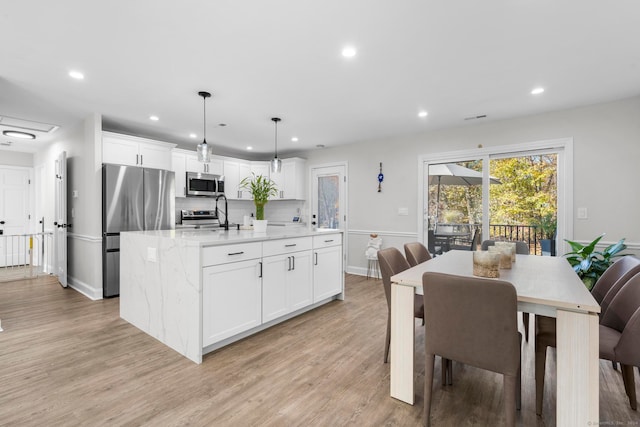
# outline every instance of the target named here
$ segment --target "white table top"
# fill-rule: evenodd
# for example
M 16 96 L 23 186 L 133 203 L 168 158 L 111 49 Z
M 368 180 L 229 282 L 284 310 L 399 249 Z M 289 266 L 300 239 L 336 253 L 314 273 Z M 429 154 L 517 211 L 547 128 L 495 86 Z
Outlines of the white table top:
M 500 278 L 488 280 L 503 280 L 512 283 L 516 289 L 519 303 L 528 303 L 583 312 L 600 313 L 600 307 L 566 260 L 560 257 L 549 257 L 530 255 L 516 255 L 516 262 L 512 264 L 512 269 L 500 269 Z M 392 282 L 418 288 L 421 292 L 422 284 L 422 276 L 424 272 L 436 272 L 473 277 L 473 252 L 453 250 L 391 277 Z

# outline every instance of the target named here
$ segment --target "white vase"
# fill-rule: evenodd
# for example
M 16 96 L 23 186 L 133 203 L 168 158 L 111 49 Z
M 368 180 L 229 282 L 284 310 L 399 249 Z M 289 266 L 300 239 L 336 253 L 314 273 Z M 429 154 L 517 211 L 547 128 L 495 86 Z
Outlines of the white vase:
M 269 220 L 258 220 L 254 219 L 253 222 L 253 231 L 259 233 L 266 233 L 267 229 L 267 221 Z

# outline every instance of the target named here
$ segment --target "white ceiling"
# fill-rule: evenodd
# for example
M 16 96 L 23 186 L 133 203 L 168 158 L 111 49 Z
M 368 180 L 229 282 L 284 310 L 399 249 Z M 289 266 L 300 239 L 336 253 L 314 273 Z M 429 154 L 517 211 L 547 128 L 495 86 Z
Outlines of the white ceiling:
M 217 150 L 242 153 L 248 144 L 265 159 L 274 149 L 273 116 L 281 117 L 278 141 L 280 152 L 314 149 L 319 144 L 331 146 L 502 119 L 640 95 L 640 3 L 635 0 L 498 0 L 494 1 L 372 0 L 192 0 L 185 2 L 161 0 L 117 0 L 98 2 L 82 0 L 24 0 L 7 2 L 0 9 L 0 115 L 60 125 L 63 131 L 94 112 L 103 114 L 104 128 L 173 142 L 189 149 L 202 140 L 203 115 L 200 89 L 214 93 L 207 103 L 207 140 Z M 13 149 L 28 150 L 52 139 L 51 135 L 25 145 L 14 144 Z M 358 55 L 348 60 L 340 55 L 345 44 L 355 46 Z M 67 77 L 71 69 L 85 73 L 83 82 Z M 529 92 L 538 85 L 547 90 L 536 97 Z M 428 118 L 417 118 L 418 111 L 429 111 Z M 467 121 L 463 118 L 480 115 L 488 118 Z M 147 119 L 152 113 L 160 117 L 157 123 Z M 199 134 L 197 139 L 188 138 L 190 131 Z

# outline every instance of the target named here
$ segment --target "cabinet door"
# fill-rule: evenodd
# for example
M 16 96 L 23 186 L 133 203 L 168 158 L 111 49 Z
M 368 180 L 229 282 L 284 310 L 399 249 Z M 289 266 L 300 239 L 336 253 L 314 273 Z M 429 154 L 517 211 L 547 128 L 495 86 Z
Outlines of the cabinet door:
M 311 268 L 312 264 L 312 251 L 292 253 L 292 269 L 288 275 L 287 285 L 289 313 L 305 307 L 313 303 L 313 291 L 312 272 Z
M 212 158 L 210 163 L 208 164 L 207 165 L 207 173 L 218 175 L 223 175 L 223 160 L 221 159 Z
M 314 290 L 314 303 L 338 294 L 343 293 L 342 246 L 334 246 L 314 250 L 313 282 Z
M 229 200 L 233 200 L 240 199 L 239 181 L 239 163 L 232 161 L 224 161 L 225 189 L 225 195 Z
M 185 167 L 186 163 L 186 155 L 181 153 L 175 153 L 175 151 L 172 155 L 172 166 L 171 170 L 175 172 L 175 197 L 186 197 L 186 171 Z
M 244 178 L 249 177 L 251 177 L 251 168 L 250 164 L 246 163 L 239 163 L 239 182 L 241 182 Z M 252 198 L 251 193 L 248 191 L 244 190 L 239 193 L 240 198 L 242 199 L 251 200 Z
M 254 175 L 259 176 L 261 175 L 267 178 L 270 178 L 270 164 L 269 162 L 259 161 L 252 161 L 250 167 L 251 165 L 251 173 L 256 174 Z
M 288 313 L 287 294 L 287 277 L 290 269 L 291 261 L 291 255 L 278 255 L 263 258 L 263 281 L 262 285 L 263 291 L 263 305 L 262 307 L 263 313 L 262 322 L 267 322 L 282 316 Z
M 130 141 L 109 137 L 103 137 L 103 163 L 119 164 L 133 166 L 140 166 L 139 161 L 138 144 Z
M 191 172 L 207 173 L 206 172 L 205 163 L 198 161 L 197 157 L 198 156 L 194 155 L 193 156 L 189 155 L 186 159 L 186 171 Z
M 260 325 L 262 318 L 261 310 L 262 306 L 262 296 L 259 259 L 238 262 L 203 268 L 203 295 L 202 299 L 203 319 L 203 346 L 207 346 Z
M 170 148 L 154 144 L 149 144 L 141 142 L 139 144 L 140 165 L 147 168 L 151 168 L 168 170 L 171 169 L 171 152 Z

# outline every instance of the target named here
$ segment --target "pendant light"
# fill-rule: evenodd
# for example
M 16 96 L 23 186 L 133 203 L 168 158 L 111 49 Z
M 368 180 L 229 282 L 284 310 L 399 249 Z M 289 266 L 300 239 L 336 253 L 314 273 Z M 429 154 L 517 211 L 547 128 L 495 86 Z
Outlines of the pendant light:
M 272 172 L 276 173 L 281 171 L 282 165 L 282 161 L 278 158 L 277 151 L 277 125 L 281 120 L 280 118 L 275 117 L 270 119 L 275 123 L 275 154 L 274 158 L 270 161 L 271 167 L 271 172 Z
M 197 94 L 203 98 L 203 142 L 197 146 L 198 161 L 205 163 L 209 163 L 211 160 L 211 150 L 206 141 L 206 98 L 212 97 L 209 92 L 201 91 Z

